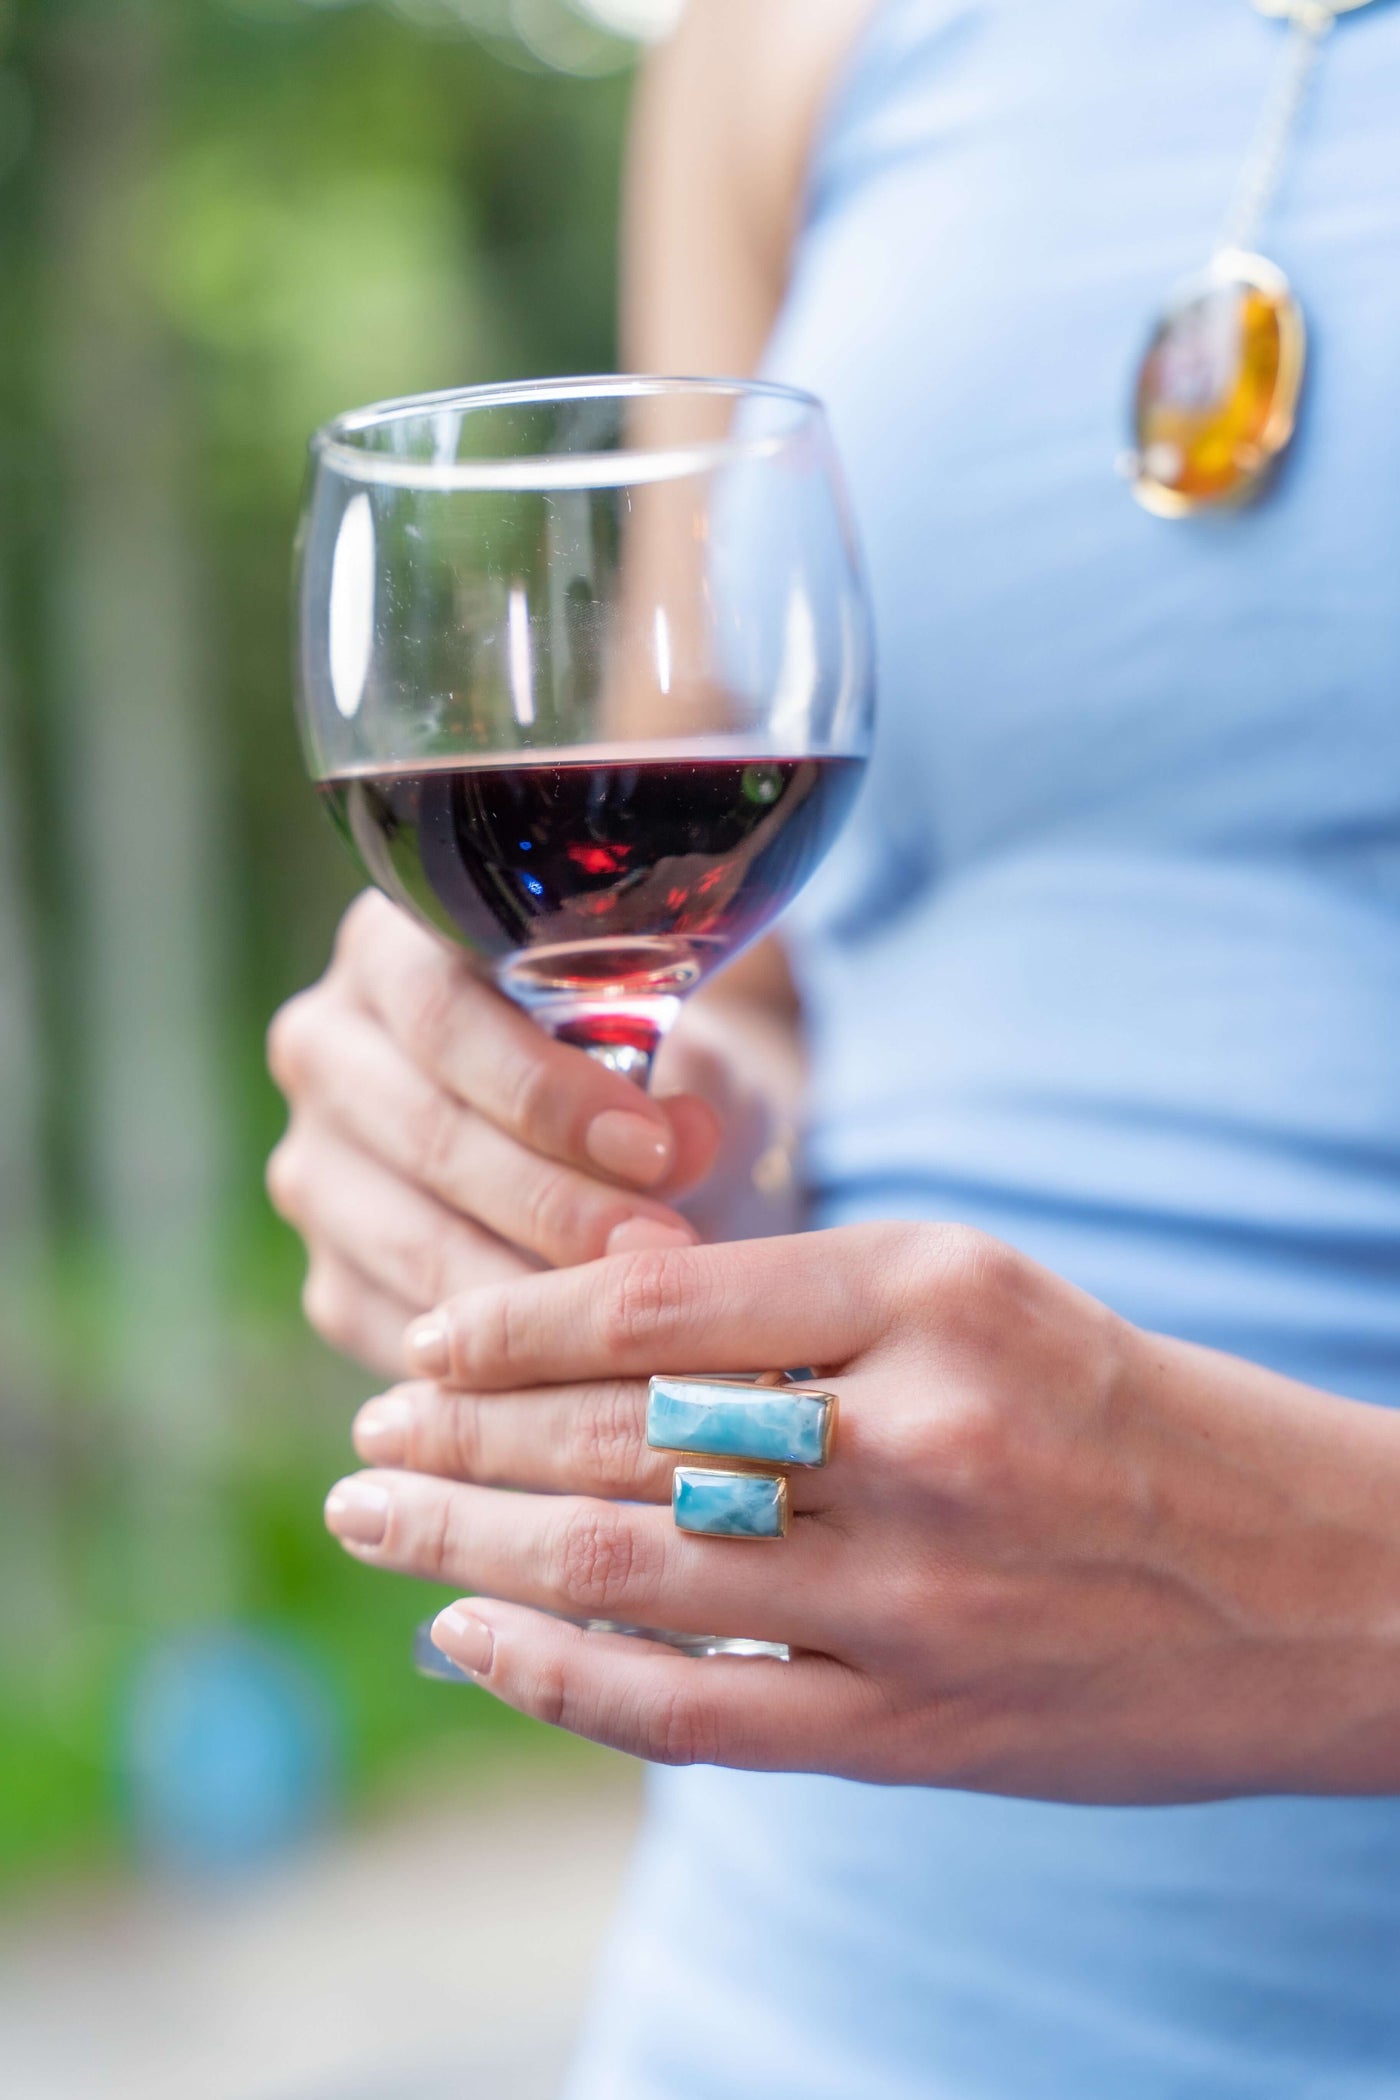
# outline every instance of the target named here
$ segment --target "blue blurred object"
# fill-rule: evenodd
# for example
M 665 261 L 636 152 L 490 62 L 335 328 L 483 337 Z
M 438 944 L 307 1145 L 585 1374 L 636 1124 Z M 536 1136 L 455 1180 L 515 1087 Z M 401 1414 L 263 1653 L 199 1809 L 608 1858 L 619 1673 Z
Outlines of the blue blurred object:
M 412 1646 L 412 1659 L 414 1668 L 421 1676 L 435 1680 L 470 1685 L 474 1683 L 468 1672 L 462 1669 L 437 1647 L 431 1636 L 432 1620 L 426 1620 L 417 1625 L 414 1632 Z
M 308 1664 L 288 1646 L 245 1630 L 222 1628 L 175 1635 L 148 1651 L 128 1684 L 121 1736 L 132 1825 L 138 1848 L 149 1863 L 163 1870 L 198 1876 L 225 1876 L 266 1861 L 302 1841 L 325 1822 L 339 1794 L 339 1731 L 331 1697 Z

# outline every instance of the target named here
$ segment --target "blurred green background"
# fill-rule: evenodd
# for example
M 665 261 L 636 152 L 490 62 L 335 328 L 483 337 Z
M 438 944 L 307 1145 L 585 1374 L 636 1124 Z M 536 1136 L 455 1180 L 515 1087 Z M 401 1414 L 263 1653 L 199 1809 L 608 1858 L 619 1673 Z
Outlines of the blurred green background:
M 265 1205 L 260 1172 L 282 1117 L 262 1064 L 262 1030 L 277 1003 L 318 971 L 355 877 L 304 783 L 289 708 L 289 570 L 306 435 L 332 412 L 381 396 L 503 376 L 612 367 L 616 196 L 633 36 L 665 25 L 664 0 L 0 0 L 0 475 L 0 1859 L 0 1875 L 23 1879 L 123 1857 L 141 1825 L 144 1752 L 153 1697 L 185 1718 L 159 1735 L 170 1757 L 211 1755 L 178 1659 L 205 1640 L 204 1686 L 251 1655 L 255 1689 L 215 1691 L 241 1715 L 247 1768 L 220 1783 L 288 1794 L 287 1825 L 475 1760 L 582 1755 L 476 1696 L 411 1678 L 406 1637 L 433 1595 L 351 1563 L 322 1534 L 318 1502 L 349 1459 L 346 1422 L 372 1382 L 331 1358 L 300 1324 L 300 1250 Z

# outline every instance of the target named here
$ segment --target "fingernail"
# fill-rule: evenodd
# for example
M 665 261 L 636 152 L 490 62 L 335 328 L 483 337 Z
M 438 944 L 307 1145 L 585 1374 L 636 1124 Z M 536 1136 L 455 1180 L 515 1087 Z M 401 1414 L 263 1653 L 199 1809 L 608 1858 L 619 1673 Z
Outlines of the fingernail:
M 326 1525 L 341 1540 L 355 1545 L 376 1546 L 382 1542 L 387 1528 L 390 1504 L 388 1495 L 382 1488 L 357 1480 L 340 1482 L 329 1492 L 324 1507 Z
M 591 1160 L 610 1175 L 649 1187 L 661 1179 L 671 1165 L 672 1145 L 669 1130 L 652 1120 L 625 1111 L 611 1110 L 597 1115 L 586 1129 L 585 1148 Z
M 440 1613 L 433 1623 L 431 1633 L 434 1644 L 464 1669 L 477 1676 L 484 1675 L 490 1671 L 494 1650 L 494 1635 L 487 1625 L 461 1605 L 453 1604 Z
M 696 1244 L 696 1236 L 689 1229 L 642 1217 L 635 1217 L 626 1220 L 613 1228 L 606 1241 L 606 1251 L 609 1255 Z
M 449 1337 L 445 1324 L 435 1315 L 415 1322 L 408 1330 L 404 1343 L 410 1368 L 431 1379 L 445 1377 L 450 1367 Z
M 380 1466 L 395 1466 L 401 1463 L 407 1448 L 411 1411 L 408 1401 L 401 1395 L 391 1393 L 372 1399 L 361 1408 L 353 1423 L 353 1440 L 356 1451 L 370 1463 Z

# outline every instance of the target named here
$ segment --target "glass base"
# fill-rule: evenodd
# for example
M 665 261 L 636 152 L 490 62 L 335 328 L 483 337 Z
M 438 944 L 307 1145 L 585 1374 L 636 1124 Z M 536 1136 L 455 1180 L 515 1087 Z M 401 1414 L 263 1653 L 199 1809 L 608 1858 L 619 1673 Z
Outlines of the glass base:
M 655 1641 L 695 1659 L 720 1656 L 750 1658 L 789 1662 L 792 1656 L 787 1644 L 737 1637 L 670 1632 L 602 1619 L 570 1620 L 588 1632 L 606 1632 Z M 412 1657 L 415 1670 L 422 1676 L 442 1681 L 472 1683 L 471 1677 L 437 1648 L 431 1638 L 432 1621 L 426 1619 L 414 1629 Z
M 649 1087 L 654 1051 L 630 1044 L 590 1043 L 579 1047 L 585 1048 L 588 1055 L 611 1071 L 631 1080 L 644 1091 Z

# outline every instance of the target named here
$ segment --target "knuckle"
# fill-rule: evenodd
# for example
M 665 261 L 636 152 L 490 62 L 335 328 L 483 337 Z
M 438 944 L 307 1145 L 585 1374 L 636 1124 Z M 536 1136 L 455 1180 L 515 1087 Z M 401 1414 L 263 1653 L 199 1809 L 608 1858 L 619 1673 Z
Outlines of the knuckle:
M 447 1328 L 449 1363 L 447 1381 L 458 1388 L 491 1387 L 521 1382 L 515 1371 L 529 1340 L 528 1323 L 522 1321 L 514 1305 L 514 1294 L 508 1289 L 497 1288 L 483 1291 L 470 1319 L 458 1317 L 449 1291 L 439 1309 Z
M 539 1720 L 552 1727 L 565 1728 L 569 1726 L 572 1707 L 570 1680 L 566 1666 L 556 1657 L 538 1665 L 528 1703 L 530 1712 Z
M 952 1300 L 963 1290 L 969 1276 L 971 1243 L 977 1236 L 969 1229 L 957 1224 L 900 1224 L 891 1229 L 889 1266 L 900 1288 L 945 1295 Z
M 670 1766 L 717 1763 L 719 1759 L 718 1731 L 713 1713 L 706 1705 L 703 1694 L 684 1686 L 670 1686 L 656 1699 L 645 1731 L 648 1757 L 653 1761 Z
M 505 1080 L 505 1101 L 504 1110 L 507 1128 L 531 1149 L 545 1149 L 552 1119 L 551 1113 L 557 1089 L 547 1062 L 543 1056 L 522 1054 Z
M 620 1513 L 608 1507 L 584 1503 L 568 1515 L 562 1524 L 556 1550 L 557 1586 L 569 1601 L 582 1605 L 593 1615 L 606 1615 L 633 1592 L 640 1570 L 634 1532 Z
M 333 1295 L 328 1278 L 318 1265 L 313 1265 L 304 1280 L 301 1292 L 301 1303 L 303 1314 L 311 1326 L 319 1332 L 324 1331 L 324 1323 L 333 1311 Z
M 447 1235 L 428 1230 L 404 1228 L 388 1252 L 400 1286 L 400 1294 L 411 1304 L 431 1308 L 447 1295 L 446 1279 L 449 1263 Z
M 439 1229 L 433 1215 L 410 1206 L 385 1203 L 377 1215 L 357 1211 L 353 1219 L 353 1236 L 347 1231 L 341 1244 L 353 1250 L 353 1260 L 385 1290 L 411 1307 L 426 1311 L 447 1294 L 442 1284 L 450 1263 L 447 1244 L 451 1236 L 450 1225 Z
M 991 1345 L 1002 1350 L 1016 1326 L 1025 1296 L 1029 1263 L 1015 1248 L 977 1229 L 956 1224 L 924 1224 L 879 1228 L 885 1234 L 879 1267 L 887 1289 L 887 1309 L 896 1320 L 902 1318 L 911 1300 L 927 1310 L 942 1341 L 959 1347 Z
M 442 1487 L 435 1492 L 422 1520 L 421 1536 L 415 1543 L 414 1563 L 416 1571 L 429 1579 L 450 1580 L 461 1564 L 457 1498 L 450 1488 Z
M 434 1089 L 410 1115 L 407 1143 L 416 1178 L 425 1185 L 437 1189 L 451 1188 L 456 1178 L 461 1134 L 461 1112 L 448 1096 Z
M 925 1233 L 925 1271 L 934 1275 L 941 1291 L 953 1302 L 970 1310 L 1001 1302 L 1025 1265 L 1022 1257 L 1006 1243 L 968 1226 L 946 1225 Z
M 619 1355 L 664 1344 L 682 1307 L 694 1303 L 695 1266 L 689 1249 L 655 1249 L 637 1253 L 616 1264 L 608 1278 L 600 1310 L 604 1343 Z
M 269 1200 L 278 1214 L 292 1223 L 298 1218 L 304 1206 L 307 1179 L 302 1148 L 296 1139 L 288 1134 L 275 1146 L 267 1161 L 264 1177 Z
M 469 1214 L 464 1220 L 450 1219 L 443 1227 L 437 1260 L 437 1288 L 430 1302 L 437 1304 L 463 1293 L 477 1289 L 491 1280 L 495 1272 L 491 1262 L 487 1259 L 482 1234 Z
M 343 914 L 334 940 L 332 968 L 351 967 L 373 942 L 376 929 L 382 926 L 384 901 L 376 890 L 369 888 L 360 893 Z
M 310 1043 L 316 1031 L 316 994 L 305 990 L 284 1003 L 273 1016 L 266 1034 L 266 1056 L 268 1068 L 275 1082 L 284 1094 L 289 1094 L 304 1081 L 308 1068 Z
M 462 1396 L 436 1403 L 446 1409 L 441 1425 L 440 1452 L 447 1462 L 446 1467 L 455 1477 L 465 1481 L 480 1481 L 487 1478 L 485 1443 L 482 1433 L 483 1410 L 479 1401 Z
M 952 1407 L 928 1419 L 917 1438 L 919 1466 L 936 1491 L 962 1504 L 984 1504 L 1001 1499 L 1009 1475 L 1010 1443 L 1000 1409 L 983 1398 L 964 1398 Z
M 579 1191 L 573 1179 L 566 1171 L 544 1168 L 530 1177 L 523 1195 L 524 1213 L 523 1222 L 528 1246 L 547 1257 L 567 1262 L 582 1254 L 586 1230 Z
M 433 958 L 411 973 L 398 1008 L 402 1038 L 411 1055 L 424 1067 L 435 1068 L 441 1063 L 450 1039 L 455 1009 L 455 988 L 445 968 Z
M 313 1330 L 334 1347 L 347 1348 L 354 1340 L 354 1314 L 349 1295 L 334 1272 L 319 1263 L 314 1263 L 306 1279 L 301 1294 L 303 1314 Z
M 953 1259 L 969 1293 L 999 1303 L 1021 1287 L 1027 1265 L 1024 1257 L 1016 1249 L 996 1237 L 968 1228 L 960 1228 Z
M 607 1486 L 634 1484 L 642 1468 L 647 1451 L 643 1414 L 635 1387 L 619 1382 L 597 1388 L 577 1417 L 578 1461 L 582 1478 Z

